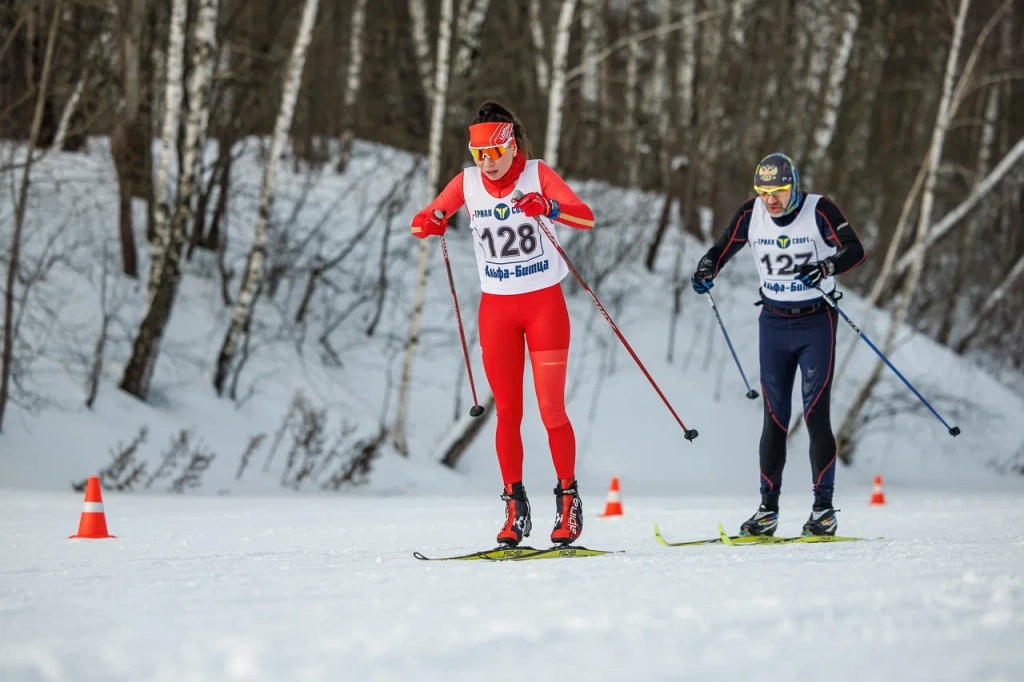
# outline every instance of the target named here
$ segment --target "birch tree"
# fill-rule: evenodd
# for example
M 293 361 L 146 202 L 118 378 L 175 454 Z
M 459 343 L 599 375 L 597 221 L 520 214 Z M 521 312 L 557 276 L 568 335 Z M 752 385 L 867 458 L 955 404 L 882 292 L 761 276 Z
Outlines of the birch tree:
M 541 0 L 529 0 L 528 13 L 529 11 L 530 35 L 532 43 L 537 86 L 542 93 L 546 93 L 550 87 L 550 74 L 547 53 L 547 39 L 545 33 L 545 27 L 542 13 Z
M 970 256 L 971 247 L 981 226 L 987 219 L 991 212 L 987 204 L 983 204 L 981 208 L 970 217 L 965 228 L 961 231 L 959 243 L 955 256 L 956 263 L 952 281 L 950 299 L 945 307 L 936 338 L 938 342 L 944 345 L 948 344 L 956 314 L 960 307 Z M 981 182 L 989 170 L 995 140 L 1002 89 L 1001 83 L 990 85 L 985 107 L 980 135 L 974 187 Z
M 13 361 L 15 288 L 18 280 L 21 240 L 28 200 L 28 193 L 34 153 L 42 124 L 52 68 L 53 59 L 62 9 L 62 0 L 56 0 L 49 29 L 35 107 L 27 144 L 15 211 L 4 293 L 4 318 L 2 355 L 0 359 L 0 432 L 2 427 L 8 400 Z
M 581 89 L 582 106 L 580 113 L 580 122 L 582 130 L 581 145 L 583 149 L 594 150 L 597 144 L 601 110 L 600 72 L 597 57 L 600 46 L 599 41 L 602 32 L 598 28 L 600 21 L 599 13 L 601 8 L 599 0 L 582 0 L 581 11 L 582 64 L 583 70 Z
M 155 204 L 151 264 L 147 287 L 147 302 L 151 302 L 158 284 L 163 255 L 170 241 L 170 225 L 171 211 L 169 185 L 170 163 L 177 150 L 180 113 L 182 104 L 184 86 L 183 79 L 185 40 L 185 29 L 187 22 L 188 0 L 173 0 L 170 18 L 163 114 L 160 157 L 153 188 L 153 200 Z
M 453 19 L 453 0 L 442 0 L 436 54 L 436 60 L 428 156 L 428 168 L 426 188 L 426 201 L 431 201 L 438 192 L 440 181 L 441 157 L 448 89 L 449 57 L 451 46 Z M 425 302 L 429 261 L 434 240 L 428 238 L 421 241 L 419 260 L 417 268 L 416 287 L 410 321 L 410 328 L 404 355 L 395 420 L 390 433 L 395 449 L 403 455 L 408 455 L 408 445 L 405 432 L 408 414 L 413 362 L 418 348 L 423 307 Z
M 222 395 L 230 369 L 243 336 L 249 332 L 255 301 L 263 283 L 266 259 L 266 247 L 273 214 L 278 164 L 284 150 L 292 123 L 306 59 L 319 7 L 319 0 L 305 0 L 297 34 L 286 69 L 282 97 L 275 123 L 269 154 L 262 177 L 259 206 L 255 232 L 244 276 L 229 326 L 219 354 L 213 383 L 218 396 Z
M 836 28 L 834 3 L 830 0 L 808 0 L 798 6 L 798 17 L 801 9 L 810 12 L 805 20 L 807 24 L 800 22 L 799 26 L 806 26 L 810 33 L 809 47 L 806 52 L 807 64 L 801 93 L 797 101 L 801 104 L 796 110 L 802 112 L 795 122 L 795 138 L 792 155 L 796 158 L 805 158 L 809 148 L 809 136 L 806 120 L 816 121 L 824 78 L 828 69 L 833 48 L 833 38 Z M 850 56 L 847 52 L 846 59 Z
M 807 182 L 807 188 L 814 189 L 814 177 L 829 171 L 827 155 L 835 133 L 840 109 L 843 99 L 848 67 L 859 22 L 861 9 L 858 0 L 847 0 L 838 47 L 834 51 L 827 82 L 822 112 L 811 138 L 811 147 L 808 155 L 804 177 Z
M 669 59 L 668 50 L 669 34 L 664 32 L 657 35 L 656 41 L 653 80 L 651 91 L 651 110 L 654 114 L 659 152 L 658 157 L 660 177 L 662 186 L 667 186 L 670 178 L 669 162 L 673 140 L 670 135 L 670 105 L 672 94 L 668 65 Z M 672 23 L 673 0 L 657 0 L 657 16 L 658 24 L 663 26 Z
M 915 240 L 916 244 L 923 245 L 927 237 L 934 205 L 937 180 L 947 132 L 950 125 L 955 81 L 966 19 L 970 5 L 970 0 L 961 0 L 953 31 L 952 41 L 948 54 L 940 101 L 928 156 L 924 185 Z M 890 326 L 882 352 L 889 356 L 894 349 L 896 338 L 918 285 L 924 264 L 925 249 L 921 248 L 912 265 L 902 290 L 901 297 L 893 309 Z M 849 448 L 858 418 L 880 379 L 884 366 L 880 358 L 876 363 L 868 379 L 859 391 L 845 417 L 837 437 L 841 449 L 840 456 L 847 462 L 849 457 Z
M 1000 284 L 995 287 L 986 298 L 976 315 L 970 322 L 958 341 L 956 347 L 956 352 L 963 354 L 975 339 L 998 305 L 1006 299 L 1007 295 L 1014 291 L 1017 283 L 1024 271 L 1024 255 L 1022 255 L 1008 272 Z
M 627 34 L 631 37 L 628 44 L 625 79 L 623 135 L 624 144 L 623 155 L 627 165 L 626 172 L 626 183 L 630 188 L 639 185 L 640 161 L 638 150 L 640 133 L 637 119 L 639 66 L 641 55 L 641 45 L 637 35 L 640 29 L 640 6 L 636 3 L 631 3 L 627 9 Z
M 416 59 L 416 63 L 424 93 L 429 98 L 433 89 L 433 68 L 428 28 L 428 18 L 425 0 L 408 0 L 408 8 L 411 20 L 411 30 Z
M 355 117 L 354 113 L 361 86 L 361 79 L 363 60 L 363 38 L 366 15 L 367 0 L 354 0 L 351 14 L 349 44 L 349 57 L 343 99 L 343 119 L 340 143 L 340 157 L 337 168 L 338 172 L 342 172 L 347 166 L 351 157 L 351 150 L 354 134 Z
M 139 128 L 139 113 L 142 97 L 141 67 L 143 22 L 145 18 L 146 0 L 119 0 L 114 6 L 120 19 L 119 31 L 121 78 L 121 94 L 110 139 L 111 151 L 116 167 L 119 189 L 119 232 L 122 249 L 122 266 L 125 274 L 134 278 L 138 278 L 138 262 L 132 218 L 132 197 L 137 196 L 148 198 L 148 191 L 142 187 L 149 133 Z
M 566 94 L 566 76 L 572 23 L 576 6 L 576 0 L 562 0 L 556 32 L 552 61 L 552 74 L 547 119 L 544 160 L 551 167 L 557 169 L 564 106 Z
M 157 280 L 152 296 L 147 300 L 145 312 L 136 335 L 131 356 L 125 368 L 121 384 L 122 389 L 142 400 L 146 400 L 163 337 L 174 305 L 181 277 L 180 261 L 189 226 L 194 217 L 192 213 L 192 197 L 196 190 L 196 158 L 201 152 L 199 146 L 204 138 L 213 69 L 217 53 L 216 34 L 219 0 L 200 0 L 194 35 L 194 50 L 189 88 L 189 107 L 186 121 L 183 159 L 179 174 L 175 208 L 173 218 L 159 254 L 159 263 L 154 263 Z

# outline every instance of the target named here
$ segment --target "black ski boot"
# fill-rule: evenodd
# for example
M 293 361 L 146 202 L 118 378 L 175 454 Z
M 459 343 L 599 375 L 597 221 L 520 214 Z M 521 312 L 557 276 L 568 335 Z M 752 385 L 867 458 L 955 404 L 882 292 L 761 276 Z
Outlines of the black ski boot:
M 778 511 L 769 509 L 763 502 L 756 513 L 741 525 L 740 530 L 740 536 L 774 536 L 778 523 Z
M 497 537 L 497 542 L 502 545 L 517 546 L 524 538 L 529 536 L 532 529 L 532 523 L 530 515 L 530 507 L 525 490 L 521 482 L 505 486 L 501 499 L 506 502 L 506 517 L 504 525 Z
M 815 505 L 807 521 L 804 525 L 802 531 L 802 536 L 817 536 L 826 535 L 835 536 L 838 526 L 836 512 L 830 505 L 826 506 Z
M 578 493 L 578 485 L 576 480 L 561 479 L 554 490 L 556 501 L 556 514 L 554 526 L 551 535 L 552 544 L 568 545 L 578 539 L 582 531 L 583 519 L 581 500 Z

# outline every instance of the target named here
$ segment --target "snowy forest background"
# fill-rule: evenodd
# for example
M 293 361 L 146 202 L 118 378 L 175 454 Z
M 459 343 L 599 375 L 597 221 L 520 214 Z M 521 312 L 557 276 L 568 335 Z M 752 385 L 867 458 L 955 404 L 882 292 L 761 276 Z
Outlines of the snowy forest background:
M 684 313 L 692 264 L 750 190 L 752 168 L 767 152 L 784 151 L 798 161 L 805 189 L 829 194 L 841 205 L 867 245 L 869 260 L 842 281 L 864 330 L 905 364 L 941 408 L 985 434 L 983 463 L 1002 472 L 1024 473 L 1024 435 L 1020 431 L 1024 354 L 1024 7 L 1012 0 L 892 3 L 887 0 L 168 0 L 2 0 L 0 6 L 0 230 L 4 279 L 0 457 L 17 482 L 62 484 L 102 470 L 106 487 L 191 489 L 217 459 L 228 480 L 274 462 L 274 485 L 333 489 L 370 480 L 395 462 L 425 452 L 403 481 L 437 477 L 427 462 L 455 467 L 474 446 L 484 452 L 492 407 L 477 357 L 473 365 L 486 417 L 473 421 L 447 284 L 435 242 L 408 239 L 408 218 L 467 162 L 464 128 L 482 99 L 497 98 L 520 114 L 538 155 L 578 187 L 599 218 L 593 234 L 565 234 L 567 251 L 624 330 L 654 315 L 639 344 L 664 367 L 683 364 L 682 380 L 719 401 L 728 361 L 714 327 Z M 889 425 L 912 443 L 933 427 L 871 356 L 851 360 L 857 340 L 840 336 L 841 394 L 833 411 L 844 461 L 855 462 L 883 415 L 908 414 L 919 420 Z M 570 395 L 599 395 L 603 379 L 630 368 L 577 285 L 568 283 L 573 306 L 576 368 L 589 382 L 570 385 Z M 473 344 L 476 286 L 463 229 L 450 236 L 463 314 Z M 756 368 L 756 329 L 750 319 L 734 332 L 748 371 Z M 759 407 L 747 414 L 746 452 L 760 429 Z M 755 287 L 748 286 L 733 308 L 747 316 Z M 160 454 L 140 455 L 151 441 Z

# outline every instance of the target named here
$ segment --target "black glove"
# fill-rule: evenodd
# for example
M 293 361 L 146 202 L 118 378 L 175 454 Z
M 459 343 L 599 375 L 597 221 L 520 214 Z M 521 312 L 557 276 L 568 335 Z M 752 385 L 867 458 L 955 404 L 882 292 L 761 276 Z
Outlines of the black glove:
M 709 292 L 714 285 L 713 280 L 713 266 L 709 258 L 702 258 L 695 272 L 691 278 L 691 284 L 695 292 L 699 294 L 704 294 Z
M 830 260 L 826 259 L 825 260 L 804 264 L 798 270 L 797 274 L 794 278 L 807 287 L 812 289 L 818 286 L 822 280 L 833 275 L 835 270 L 834 262 Z

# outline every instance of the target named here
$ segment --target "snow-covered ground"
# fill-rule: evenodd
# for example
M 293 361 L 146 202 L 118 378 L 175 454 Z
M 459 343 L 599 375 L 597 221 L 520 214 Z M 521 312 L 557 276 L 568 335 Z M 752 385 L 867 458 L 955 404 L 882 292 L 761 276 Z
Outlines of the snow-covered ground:
M 67 541 L 77 527 L 80 498 L 69 493 L 7 492 L 0 497 L 0 678 L 6 682 L 68 681 L 345 680 L 770 680 L 1011 682 L 1024 670 L 1024 500 L 1020 495 L 990 492 L 931 494 L 888 486 L 889 506 L 868 508 L 868 489 L 853 490 L 840 518 L 842 533 L 886 538 L 877 542 L 777 547 L 660 547 L 651 536 L 654 521 L 671 540 L 712 536 L 719 520 L 734 528 L 751 511 L 749 499 L 728 496 L 626 497 L 624 518 L 594 519 L 602 500 L 588 498 L 585 545 L 626 551 L 625 555 L 526 562 L 420 562 L 411 552 L 442 555 L 491 546 L 502 516 L 500 499 L 303 496 L 251 498 L 106 495 L 107 516 L 114 541 Z M 552 511 L 547 490 L 534 490 L 535 545 L 543 546 Z M 781 533 L 798 533 L 807 510 L 783 498 Z
M 584 559 L 491 564 L 418 562 L 412 551 L 438 556 L 490 547 L 503 516 L 491 418 L 453 470 L 438 464 L 438 445 L 471 403 L 441 254 L 434 254 L 410 404 L 408 459 L 385 445 L 365 485 L 321 492 L 343 457 L 319 459 L 315 475 L 297 483 L 289 447 L 302 435 L 294 423 L 277 450 L 271 447 L 296 395 L 323 418 L 328 446 L 347 423 L 344 451 L 392 421 L 419 243 L 407 236 L 408 219 L 422 205 L 422 173 L 401 184 L 414 162 L 406 153 L 360 142 L 348 174 L 282 172 L 271 257 L 295 271 L 257 307 L 252 345 L 235 401 L 213 395 L 211 372 L 231 310 L 222 303 L 218 264 L 205 253 L 189 262 L 146 404 L 117 389 L 142 308 L 143 287 L 117 275 L 116 184 L 105 141 L 95 140 L 88 155 L 54 154 L 35 169 L 25 243 L 26 268 L 53 263 L 33 284 L 19 348 L 20 399 L 9 407 L 0 446 L 0 680 L 384 680 L 539 679 L 624 680 L 1019 680 L 1024 666 L 1024 479 L 995 472 L 1024 453 L 1024 401 L 984 370 L 906 328 L 891 359 L 963 434 L 954 440 L 888 371 L 858 435 L 855 464 L 836 473 L 841 532 L 886 540 L 825 546 L 662 548 L 651 537 L 655 521 L 670 540 L 713 536 L 719 520 L 734 530 L 757 504 L 760 402 L 744 400 L 745 390 L 708 306 L 686 287 L 672 354 L 668 357 L 675 272 L 685 280 L 704 247 L 671 227 L 653 274 L 640 265 L 660 210 L 660 198 L 590 183 L 573 183 L 598 214 L 598 229 L 587 234 L 561 229 L 566 250 L 684 420 L 702 435 L 690 443 L 585 294 L 567 281 L 573 332 L 566 407 L 578 437 L 577 470 L 587 515 L 584 544 L 626 554 Z M 134 463 L 147 465 L 132 494 L 105 493 L 112 541 L 71 542 L 82 500 L 68 485 L 96 473 L 144 427 L 149 431 Z M 715 296 L 748 377 L 757 385 L 756 274 L 745 253 L 719 278 Z M 524 481 L 534 506 L 535 546 L 545 546 L 554 477 L 535 397 L 526 390 Z M 227 290 L 235 292 L 255 217 L 261 163 L 252 140 L 237 166 L 225 267 L 237 273 Z M 487 389 L 474 334 L 478 291 L 472 249 L 463 229 L 447 239 L 481 396 Z M 792 436 L 782 498 L 783 534 L 797 534 L 811 503 L 806 431 Z M 170 477 L 155 475 L 172 439 L 185 430 L 212 462 L 186 496 L 165 496 Z M 834 392 L 833 417 L 838 422 L 875 358 L 860 342 Z M 317 291 L 304 325 L 293 323 L 310 265 L 352 250 Z M 103 311 L 111 317 L 102 381 L 92 410 L 83 406 Z M 885 315 L 848 293 L 842 307 L 877 341 L 885 338 Z M 626 517 L 596 519 L 611 476 L 621 478 Z M 890 506 L 867 507 L 871 479 L 883 473 Z M 135 203 L 142 272 L 147 269 L 142 204 Z M 838 332 L 841 362 L 855 336 L 842 324 Z M 249 440 L 265 437 L 246 468 L 239 465 Z M 6 240 L 11 206 L 0 200 L 0 239 Z M 375 213 L 393 187 L 400 205 Z M 375 294 L 381 275 L 388 284 L 383 298 Z

